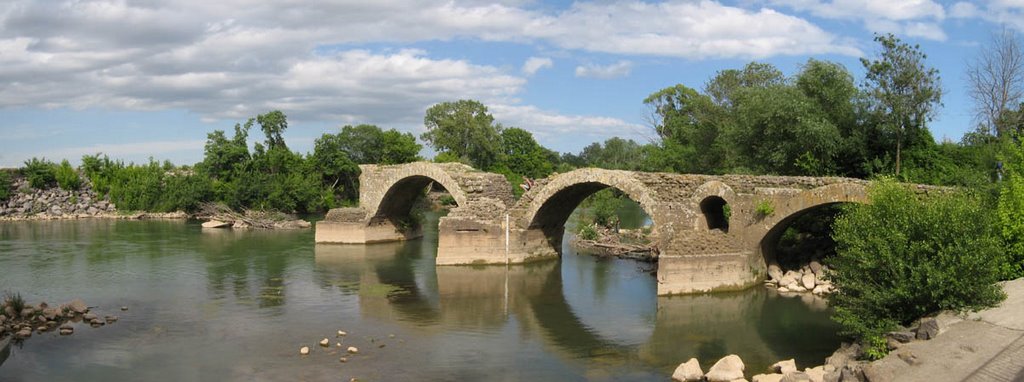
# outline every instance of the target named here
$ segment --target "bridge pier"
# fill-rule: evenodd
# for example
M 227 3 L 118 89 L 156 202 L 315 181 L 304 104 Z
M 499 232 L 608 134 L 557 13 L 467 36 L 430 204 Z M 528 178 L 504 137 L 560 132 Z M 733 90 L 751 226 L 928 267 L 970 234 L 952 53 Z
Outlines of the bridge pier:
M 540 260 L 557 258 L 558 254 L 547 242 L 542 232 L 535 230 L 524 230 L 516 228 L 508 228 L 503 224 L 489 224 L 474 220 L 448 216 L 440 218 L 436 265 L 508 264 L 518 264 Z
M 315 231 L 315 243 L 345 244 L 367 244 L 391 242 L 409 240 L 422 237 L 422 229 L 401 230 L 392 223 L 387 221 L 374 224 L 368 224 L 364 222 L 349 222 L 321 221 L 316 224 Z

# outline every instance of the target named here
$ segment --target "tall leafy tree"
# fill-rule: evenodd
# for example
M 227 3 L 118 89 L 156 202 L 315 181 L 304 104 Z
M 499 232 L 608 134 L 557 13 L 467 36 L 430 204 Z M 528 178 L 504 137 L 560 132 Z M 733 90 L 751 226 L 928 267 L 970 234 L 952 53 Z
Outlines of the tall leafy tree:
M 776 67 L 768 63 L 750 62 L 742 69 L 738 70 L 734 69 L 719 71 L 715 77 L 706 84 L 705 91 L 716 103 L 725 107 L 733 107 L 736 93 L 739 89 L 748 88 L 765 88 L 783 84 L 786 80 L 784 74 Z
M 926 133 L 926 124 L 934 115 L 936 107 L 940 105 L 942 93 L 938 71 L 925 65 L 926 56 L 918 45 L 910 46 L 891 34 L 876 35 L 874 40 L 882 46 L 877 58 L 873 60 L 862 58 L 861 62 L 867 71 L 864 87 L 870 97 L 871 107 L 879 115 L 884 127 L 892 134 L 895 147 L 895 172 L 898 177 L 900 171 L 902 149 L 907 142 L 913 142 L 922 135 L 922 130 Z
M 661 164 L 653 166 L 660 170 L 700 173 L 711 173 L 725 166 L 726 152 L 722 128 L 725 116 L 724 109 L 713 102 L 711 97 L 699 93 L 694 89 L 681 85 L 676 85 L 656 92 L 647 97 L 644 102 L 651 110 L 651 121 L 663 143 L 658 147 L 663 149 L 651 154 L 659 159 Z
M 266 144 L 268 149 L 283 148 L 287 148 L 283 137 L 283 133 L 288 127 L 287 119 L 284 113 L 278 110 L 275 110 L 264 114 L 258 115 L 256 119 L 266 137 Z
M 550 159 L 546 150 L 538 144 L 531 133 L 523 129 L 513 127 L 503 129 L 501 133 L 504 158 L 503 164 L 513 173 L 530 178 L 541 178 L 550 175 L 553 170 L 553 163 Z
M 430 107 L 427 111 L 424 120 L 427 131 L 420 136 L 429 145 L 439 151 L 446 151 L 468 162 L 479 169 L 489 169 L 500 161 L 501 151 L 501 144 L 500 125 L 495 125 L 493 117 L 482 103 L 472 100 L 460 100 L 453 102 L 443 102 Z
M 409 133 L 402 133 L 392 129 L 385 131 L 374 125 L 361 124 L 356 126 L 344 126 L 338 136 L 339 148 L 347 153 L 351 160 L 359 164 L 398 164 L 412 162 L 420 159 L 418 154 L 422 146 L 416 142 L 415 137 Z

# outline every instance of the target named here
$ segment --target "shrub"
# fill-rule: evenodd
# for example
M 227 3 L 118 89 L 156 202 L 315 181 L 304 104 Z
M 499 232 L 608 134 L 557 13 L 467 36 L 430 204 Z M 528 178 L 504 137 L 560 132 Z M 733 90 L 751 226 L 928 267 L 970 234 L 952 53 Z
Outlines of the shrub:
M 14 315 L 19 317 L 22 311 L 26 307 L 26 303 L 23 297 L 18 292 L 12 293 L 8 292 L 5 297 L 3 305 L 11 308 L 15 312 Z
M 439 203 L 443 206 L 452 206 L 456 205 L 456 201 L 452 195 L 448 194 L 449 195 L 444 195 L 439 199 Z
M 1004 164 L 1005 178 L 1001 183 L 997 209 L 1001 234 L 1006 244 L 1006 249 L 1010 259 L 1007 263 L 1002 275 L 1003 280 L 1024 277 L 1024 147 L 1019 144 L 1010 144 L 1006 151 L 1007 157 Z
M 24 162 L 26 166 L 21 170 L 28 180 L 31 187 L 38 189 L 43 189 L 51 187 L 57 182 L 54 173 L 55 164 L 44 159 L 39 159 L 34 157 Z
M 10 173 L 6 171 L 0 170 L 0 201 L 5 201 L 11 196 L 13 184 L 12 178 Z
M 75 168 L 70 165 L 69 161 L 64 159 L 59 166 L 54 166 L 54 176 L 60 188 L 66 190 L 78 190 L 81 186 L 81 180 Z
M 869 190 L 870 204 L 848 206 L 836 220 L 833 236 L 837 244 L 837 252 L 829 262 L 832 271 L 829 276 L 839 292 L 831 296 L 835 310 L 833 317 L 843 328 L 844 333 L 862 339 L 869 345 L 883 334 L 924 316 L 947 310 L 961 311 L 976 310 L 995 305 L 1005 297 L 996 283 L 1006 260 L 989 213 L 977 197 L 967 193 L 949 193 L 931 196 L 922 196 L 890 179 L 883 179 L 872 184 Z
M 774 206 L 771 201 L 767 200 L 761 200 L 755 208 L 755 212 L 757 216 L 762 218 L 764 217 L 771 216 L 774 212 Z
M 577 238 L 584 240 L 596 240 L 598 237 L 598 233 L 594 225 L 590 224 L 582 224 L 578 226 L 577 233 Z

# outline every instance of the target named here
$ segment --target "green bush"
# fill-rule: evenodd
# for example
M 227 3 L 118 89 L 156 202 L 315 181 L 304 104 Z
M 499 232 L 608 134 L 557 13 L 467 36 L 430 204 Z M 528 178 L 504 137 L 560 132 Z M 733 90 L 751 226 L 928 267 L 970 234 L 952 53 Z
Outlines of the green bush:
M 977 196 L 966 193 L 948 193 L 924 197 L 890 179 L 883 179 L 872 184 L 869 190 L 870 204 L 848 206 L 836 220 L 833 236 L 837 244 L 837 253 L 828 262 L 832 270 L 829 277 L 838 290 L 832 297 L 833 317 L 843 328 L 844 333 L 865 340 L 869 345 L 881 335 L 924 316 L 945 310 L 962 311 L 977 310 L 995 305 L 1005 297 L 996 282 L 1007 260 L 990 216 Z
M 579 225 L 577 231 L 577 238 L 584 240 L 596 240 L 598 237 L 598 233 L 594 225 L 588 224 L 583 225 Z
M 765 217 L 770 216 L 775 212 L 774 206 L 771 201 L 767 200 L 761 200 L 755 208 L 755 213 L 761 218 Z
M 10 198 L 12 193 L 13 181 L 10 173 L 6 171 L 0 170 L 0 201 L 5 201 Z
M 65 159 L 61 163 L 60 165 L 54 167 L 54 176 L 60 188 L 66 190 L 78 190 L 81 186 L 81 180 L 75 168 L 70 165 L 69 161 Z
M 1002 275 L 1003 280 L 1024 277 L 1024 147 L 1019 144 L 1008 144 L 1004 166 L 1005 176 L 1001 185 L 997 209 L 1001 234 L 1006 244 L 1006 249 L 1010 259 L 1007 263 Z
M 34 157 L 24 162 L 26 166 L 21 170 L 28 180 L 31 187 L 38 189 L 45 189 L 51 187 L 57 182 L 54 174 L 55 164 L 49 161 L 44 158 L 40 159 Z
M 444 195 L 439 199 L 439 203 L 443 206 L 453 206 L 457 204 L 456 201 L 452 195 L 448 194 L 449 195 Z

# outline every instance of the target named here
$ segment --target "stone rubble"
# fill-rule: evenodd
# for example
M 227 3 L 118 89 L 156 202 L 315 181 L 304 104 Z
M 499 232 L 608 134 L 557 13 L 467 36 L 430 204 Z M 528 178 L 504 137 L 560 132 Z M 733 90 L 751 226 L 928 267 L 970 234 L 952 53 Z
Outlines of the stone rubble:
M 777 362 L 770 367 L 770 373 L 755 374 L 750 381 L 754 382 L 883 382 L 892 381 L 891 370 L 881 370 L 872 362 L 859 360 L 863 355 L 863 348 L 858 344 L 843 343 L 831 356 L 827 357 L 824 364 L 799 370 L 794 360 L 790 359 Z M 701 371 L 697 359 L 693 358 L 679 365 L 671 377 L 675 381 L 688 382 L 695 381 L 731 381 L 744 380 L 742 359 L 735 355 L 729 355 L 720 360 L 704 375 L 696 374 Z M 956 315 L 945 313 L 932 317 L 919 319 L 914 328 L 890 332 L 885 337 L 895 343 L 902 343 L 932 339 L 946 330 L 951 325 L 963 319 Z M 907 367 L 921 363 L 917 356 L 909 351 L 891 349 Z
M 114 204 L 95 193 L 88 181 L 83 178 L 82 187 L 76 191 L 63 190 L 56 187 L 42 190 L 31 188 L 25 179 L 16 180 L 13 185 L 13 191 L 9 199 L 5 201 L 0 201 L 0 220 L 46 219 L 71 219 L 115 215 L 118 210 Z
M 118 316 L 107 316 L 102 320 L 87 306 L 81 301 L 77 299 L 57 307 L 50 307 L 44 302 L 35 305 L 27 304 L 18 311 L 14 308 L 18 303 L 8 296 L 0 305 L 2 312 L 0 316 L 0 339 L 13 335 L 15 339 L 24 340 L 32 336 L 34 332 L 40 334 L 57 329 L 58 335 L 65 336 L 73 334 L 75 330 L 73 323 L 85 323 L 95 327 L 113 323 L 118 320 Z
M 834 286 L 823 276 L 828 273 L 828 268 L 816 261 L 812 261 L 798 270 L 790 270 L 783 272 L 778 265 L 773 264 L 768 267 L 768 278 L 765 282 L 766 286 L 775 288 L 782 293 L 804 293 L 808 292 L 818 295 L 826 295 L 835 291 Z

